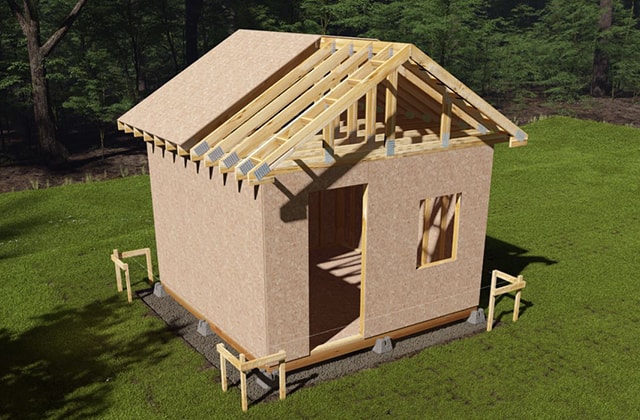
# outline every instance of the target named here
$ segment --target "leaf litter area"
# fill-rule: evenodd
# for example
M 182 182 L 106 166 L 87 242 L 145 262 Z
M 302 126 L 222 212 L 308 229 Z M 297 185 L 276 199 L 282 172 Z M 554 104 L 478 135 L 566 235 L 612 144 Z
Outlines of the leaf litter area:
M 11 153 L 12 141 L 4 139 L 0 152 L 0 193 L 30 189 L 39 189 L 75 183 L 82 183 L 98 181 L 134 175 L 143 175 L 149 173 L 144 142 L 131 136 L 118 136 L 107 141 L 103 150 L 93 143 L 75 139 L 62 139 L 71 152 L 69 163 L 62 168 L 50 168 L 31 159 Z M 595 98 L 587 97 L 571 102 L 550 102 L 538 97 L 510 103 L 500 107 L 500 111 L 519 125 L 523 125 L 550 116 L 559 115 L 629 126 L 640 127 L 640 99 L 628 98 Z

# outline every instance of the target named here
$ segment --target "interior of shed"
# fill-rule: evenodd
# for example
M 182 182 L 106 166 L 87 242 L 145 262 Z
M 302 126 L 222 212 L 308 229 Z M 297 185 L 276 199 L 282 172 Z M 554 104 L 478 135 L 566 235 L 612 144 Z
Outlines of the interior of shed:
M 363 250 L 365 230 L 363 227 L 366 185 L 355 185 L 347 187 L 317 191 L 309 194 L 309 322 L 310 350 L 321 345 L 361 334 L 361 320 L 364 254 Z

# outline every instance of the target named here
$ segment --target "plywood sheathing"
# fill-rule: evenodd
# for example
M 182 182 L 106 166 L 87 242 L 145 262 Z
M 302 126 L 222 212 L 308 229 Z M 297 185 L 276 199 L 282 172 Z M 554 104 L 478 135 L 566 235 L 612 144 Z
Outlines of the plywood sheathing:
M 162 282 L 192 309 L 203 315 L 220 330 L 232 338 L 251 354 L 261 356 L 266 354 L 265 329 L 265 315 L 263 253 L 264 242 L 261 211 L 262 201 L 254 198 L 253 188 L 245 188 L 239 192 L 236 186 L 224 185 L 220 174 L 214 172 L 211 180 L 208 168 L 201 167 L 197 172 L 195 163 L 163 151 L 148 144 L 148 153 L 159 270 Z
M 218 124 L 239 110 L 237 104 L 263 90 L 315 50 L 320 37 L 315 35 L 239 30 L 172 79 L 136 106 L 119 118 L 120 122 L 188 149 Z
M 315 170 L 313 174 L 294 172 L 280 176 L 276 185 L 263 185 L 265 235 L 269 244 L 266 261 L 266 299 L 270 303 L 267 309 L 268 353 L 283 347 L 287 349 L 289 360 L 308 355 L 308 312 L 309 298 L 308 233 L 306 207 L 309 191 L 367 184 L 368 205 L 365 294 L 364 305 L 364 338 L 369 337 L 478 305 L 493 151 L 490 146 L 476 148 L 455 150 L 449 152 L 366 162 L 347 168 L 338 166 L 327 170 Z M 461 193 L 461 204 L 457 260 L 424 269 L 416 269 L 416 251 L 419 241 L 418 225 L 420 200 L 452 193 Z

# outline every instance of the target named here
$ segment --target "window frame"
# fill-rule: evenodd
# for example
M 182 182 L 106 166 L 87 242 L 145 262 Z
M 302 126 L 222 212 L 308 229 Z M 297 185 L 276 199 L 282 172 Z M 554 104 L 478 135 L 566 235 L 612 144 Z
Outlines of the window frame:
M 461 201 L 462 192 L 458 192 L 420 200 L 419 239 L 417 252 L 416 269 L 431 267 L 456 260 L 459 236 Z M 433 251 L 433 254 L 439 254 L 435 256 L 429 254 L 430 236 L 435 231 L 439 231 Z M 433 215 L 434 208 L 441 213 L 438 215 Z M 438 200 L 442 203 L 435 207 Z M 445 224 L 441 223 L 445 216 Z M 451 232 L 448 231 L 451 225 Z

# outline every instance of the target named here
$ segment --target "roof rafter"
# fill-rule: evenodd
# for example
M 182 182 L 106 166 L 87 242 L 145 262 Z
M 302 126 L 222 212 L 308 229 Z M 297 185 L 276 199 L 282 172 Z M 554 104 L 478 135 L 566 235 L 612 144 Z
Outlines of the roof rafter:
M 294 122 L 297 115 L 304 111 L 322 96 L 325 92 L 338 84 L 341 80 L 367 60 L 367 50 L 363 49 L 355 53 L 338 65 L 322 69 L 322 77 L 311 87 L 291 102 L 276 115 L 257 130 L 230 149 L 218 162 L 221 172 L 227 172 L 226 169 L 233 170 L 237 165 L 241 164 L 240 160 L 245 159 L 249 153 L 267 137 L 283 135 L 290 125 L 283 126 L 290 121 Z M 211 166 L 217 162 L 207 160 L 207 164 Z
M 448 87 L 458 95 L 481 112 L 494 121 L 512 136 L 509 142 L 510 147 L 526 145 L 528 137 L 526 133 L 487 102 L 448 72 L 423 52 L 414 47 L 412 50 L 412 60 Z
M 231 134 L 235 132 L 237 137 L 241 138 L 251 133 L 255 128 L 274 115 L 272 110 L 277 110 L 278 106 L 283 100 L 283 94 L 290 95 L 295 95 L 304 90 L 308 82 L 314 78 L 326 66 L 335 59 L 335 53 L 331 60 L 325 60 L 333 53 L 332 47 L 328 46 L 319 50 L 258 96 L 237 113 L 209 134 L 192 149 L 191 156 L 192 160 L 200 160 L 209 149 L 224 141 Z M 199 155 L 195 149 L 203 150 Z M 226 142 L 231 143 L 233 139 Z
M 313 120 L 298 130 L 294 134 L 261 160 L 260 165 L 252 169 L 246 174 L 249 180 L 254 179 L 259 180 L 271 171 L 270 166 L 276 167 L 278 162 L 295 150 L 295 146 L 309 139 L 309 136 L 314 134 L 347 109 L 350 105 L 384 80 L 390 72 L 394 71 L 410 58 L 411 46 L 407 45 L 396 52 L 390 47 L 379 52 L 374 59 L 368 62 L 350 77 L 346 79 L 305 113 L 313 116 Z M 385 58 L 385 53 L 392 56 Z M 324 104 L 330 105 L 325 109 Z
M 322 36 L 303 53 L 289 60 L 266 81 L 224 111 L 218 119 L 198 131 L 197 142 L 180 141 L 180 136 L 159 137 L 155 134 L 156 126 L 133 125 L 126 120 L 118 120 L 118 129 L 193 161 L 203 161 L 209 167 L 217 167 L 221 173 L 233 172 L 237 180 L 248 180 L 248 184 L 259 184 L 272 181 L 277 174 L 307 167 L 324 167 L 334 164 L 353 163 L 363 160 L 380 159 L 509 141 L 510 147 L 527 144 L 527 134 L 411 43 L 390 43 L 374 40 Z M 225 86 L 218 86 L 221 95 L 225 95 Z

